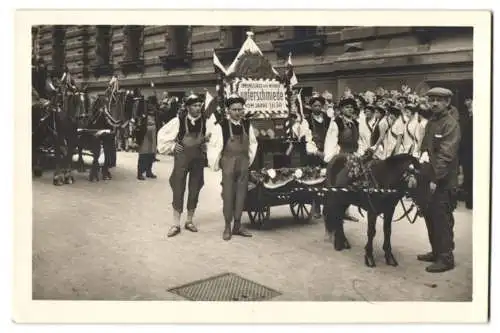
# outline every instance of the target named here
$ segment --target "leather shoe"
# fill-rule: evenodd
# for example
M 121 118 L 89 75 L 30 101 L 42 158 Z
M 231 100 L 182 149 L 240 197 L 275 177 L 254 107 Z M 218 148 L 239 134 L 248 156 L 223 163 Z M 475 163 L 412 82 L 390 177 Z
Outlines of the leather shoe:
M 252 237 L 252 234 L 247 231 L 242 227 L 238 227 L 240 228 L 233 228 L 232 234 L 244 237 Z
M 436 256 L 431 252 L 427 252 L 429 253 L 417 255 L 417 259 L 420 261 L 431 262 L 435 262 L 436 260 Z
M 146 177 L 154 179 L 158 178 L 157 177 L 156 175 L 152 173 L 148 173 L 147 175 L 146 173 Z
M 169 230 L 168 234 L 167 235 L 168 237 L 172 237 L 175 236 L 181 232 L 181 228 L 178 226 L 172 226 Z
M 192 232 L 198 232 L 198 230 L 195 225 L 191 222 L 189 222 L 185 224 L 185 229 L 186 229 Z
M 141 174 L 137 176 L 137 179 L 140 180 L 145 180 L 146 178 Z

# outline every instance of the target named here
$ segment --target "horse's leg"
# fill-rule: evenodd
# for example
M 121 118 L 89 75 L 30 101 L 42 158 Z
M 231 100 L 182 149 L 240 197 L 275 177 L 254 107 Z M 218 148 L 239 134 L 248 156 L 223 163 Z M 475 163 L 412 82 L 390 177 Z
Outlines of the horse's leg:
M 100 153 L 100 140 L 98 137 L 92 136 L 94 137 L 89 138 L 89 144 L 92 155 L 92 163 L 89 174 L 89 181 L 95 181 L 93 180 L 99 181 L 99 174 L 98 176 L 99 164 L 98 160 Z
M 385 253 L 385 260 L 387 265 L 398 266 L 398 263 L 395 258 L 392 252 L 391 241 L 392 224 L 392 220 L 394 213 L 395 207 L 395 203 L 384 212 L 384 225 L 383 223 L 384 238 L 383 249 Z
M 43 172 L 41 160 L 41 154 L 39 150 L 40 145 L 37 138 L 34 139 L 32 139 L 32 171 L 34 176 L 37 177 L 41 177 Z
M 61 132 L 57 132 L 55 138 L 54 137 L 55 163 L 55 167 L 53 179 L 53 184 L 57 186 L 60 186 L 64 184 L 64 178 L 62 174 L 61 173 L 61 166 L 63 159 L 61 145 L 64 144 L 64 139 L 63 141 Z
M 83 135 L 79 137 L 77 145 L 78 147 L 78 163 L 77 161 L 78 168 L 78 172 L 85 172 L 85 166 L 83 158 L 83 139 L 84 141 Z
M 67 142 L 67 153 L 65 157 L 65 161 L 66 167 L 64 174 L 64 180 L 66 184 L 70 184 L 74 183 L 74 178 L 72 174 L 72 161 L 76 146 L 77 142 L 77 135 L 76 128 L 72 131 L 68 137 Z
M 375 261 L 373 255 L 373 240 L 375 236 L 376 232 L 376 225 L 377 215 L 369 210 L 368 215 L 368 223 L 367 234 L 368 238 L 367 243 L 365 247 L 365 265 L 369 267 L 374 267 L 376 266 Z
M 112 142 L 114 142 L 111 140 L 115 140 L 115 136 L 104 134 L 102 138 L 102 146 L 104 157 L 104 162 L 102 168 L 101 167 L 102 173 L 102 179 L 104 180 L 108 180 L 112 178 L 109 169 L 111 163 L 110 159 L 111 159 Z
M 343 218 L 346 207 L 346 204 L 340 203 L 334 203 L 332 202 L 327 210 L 328 212 L 328 217 L 327 232 L 330 234 L 334 233 L 333 241 L 335 250 L 340 251 L 344 249 L 350 249 L 350 245 L 345 235 L 344 228 L 344 223 Z M 342 198 L 337 196 L 337 201 Z

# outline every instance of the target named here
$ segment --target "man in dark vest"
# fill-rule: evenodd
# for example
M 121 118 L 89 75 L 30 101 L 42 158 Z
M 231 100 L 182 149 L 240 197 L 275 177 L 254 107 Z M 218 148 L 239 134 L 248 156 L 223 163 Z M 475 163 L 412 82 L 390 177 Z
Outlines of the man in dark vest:
M 340 115 L 335 117 L 331 122 L 326 136 L 324 153 L 325 153 L 324 161 L 331 165 L 340 156 L 346 154 L 352 154 L 357 153 L 359 146 L 359 124 L 356 119 L 358 104 L 354 97 L 347 97 L 341 99 L 339 103 Z M 344 218 L 350 220 L 357 222 L 359 220 L 348 213 L 349 207 L 348 207 Z M 347 177 L 347 172 L 336 175 L 336 179 Z M 327 231 L 327 239 L 331 239 L 331 234 Z M 327 183 L 333 183 L 333 179 L 327 179 Z
M 207 156 L 210 168 L 215 171 L 222 170 L 222 185 L 223 213 L 225 221 L 225 227 L 223 233 L 223 239 L 227 241 L 231 239 L 232 235 L 247 237 L 253 236 L 241 226 L 241 218 L 248 189 L 248 179 L 249 167 L 253 163 L 258 145 L 253 128 L 248 119 L 244 119 L 244 109 L 245 99 L 235 94 L 229 96 L 226 102 L 228 117 L 223 119 L 220 124 L 212 127 L 213 135 L 208 144 Z M 231 224 L 234 220 L 233 228 L 231 230 Z
M 193 222 L 193 218 L 198 202 L 199 194 L 204 184 L 205 146 L 210 134 L 206 135 L 206 120 L 201 111 L 203 100 L 197 94 L 192 94 L 185 99 L 185 105 L 187 110 L 183 110 L 179 115 L 168 122 L 162 130 L 161 138 L 159 138 L 159 153 L 174 154 L 174 166 L 170 179 L 170 183 L 173 193 L 173 200 L 172 205 L 174 213 L 174 223 L 166 236 L 172 237 L 180 233 L 181 229 L 180 225 L 180 221 L 184 206 L 184 196 L 186 188 L 186 182 L 189 177 L 187 205 L 187 219 L 185 223 L 185 229 L 194 232 L 199 231 Z
M 418 260 L 432 262 L 425 271 L 434 273 L 448 271 L 455 267 L 453 251 L 455 246 L 453 233 L 454 223 L 453 212 L 456 206 L 455 192 L 458 181 L 458 153 L 461 135 L 458 121 L 455 117 L 454 112 L 450 107 L 452 92 L 444 88 L 432 88 L 427 93 L 432 114 L 426 126 L 421 148 L 422 154 L 420 161 L 430 163 L 431 177 L 429 188 L 431 194 L 424 215 L 431 247 L 431 252 L 417 256 Z
M 324 148 L 326 135 L 331 119 L 324 111 L 326 101 L 324 97 L 316 93 L 310 98 L 309 102 L 311 113 L 306 117 L 312 137 L 312 140 L 316 146 L 318 151 L 316 154 L 307 155 L 307 162 L 308 166 L 326 166 L 324 159 Z M 314 213 L 313 218 L 317 219 L 321 218 L 321 200 L 314 200 L 312 207 Z
M 156 110 L 155 96 L 149 96 L 146 105 L 146 110 L 145 118 L 139 123 L 141 127 L 137 132 L 136 140 L 139 146 L 138 151 L 138 159 L 137 176 L 138 180 L 145 180 L 144 174 L 145 172 L 147 178 L 155 179 L 158 177 L 152 172 L 152 168 L 157 147 L 157 142 L 156 129 L 158 126 L 158 122 Z

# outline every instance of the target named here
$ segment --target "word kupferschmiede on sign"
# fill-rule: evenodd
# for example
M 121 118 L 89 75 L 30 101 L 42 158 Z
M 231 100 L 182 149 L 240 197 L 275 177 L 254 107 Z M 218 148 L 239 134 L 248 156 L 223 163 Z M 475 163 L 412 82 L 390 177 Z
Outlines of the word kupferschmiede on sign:
M 288 113 L 286 98 L 286 89 L 284 85 L 278 81 L 274 80 L 263 80 L 242 79 L 232 82 L 233 91 L 246 100 L 245 111 L 256 117 L 286 117 Z M 229 96 L 229 87 L 226 85 L 226 92 Z

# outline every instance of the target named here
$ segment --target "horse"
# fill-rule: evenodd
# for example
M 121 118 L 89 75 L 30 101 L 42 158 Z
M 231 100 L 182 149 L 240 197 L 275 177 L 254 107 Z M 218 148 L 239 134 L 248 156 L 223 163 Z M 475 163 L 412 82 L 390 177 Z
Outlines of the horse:
M 37 91 L 33 88 L 32 109 L 32 169 L 34 177 L 41 177 L 43 172 L 44 155 L 51 150 L 51 148 L 55 146 L 56 141 L 55 122 L 55 113 L 57 110 L 53 104 L 48 100 L 40 98 Z
M 78 140 L 77 133 L 77 119 L 82 108 L 75 107 L 79 102 L 78 90 L 70 90 L 62 84 L 56 81 L 51 83 L 52 91 L 50 92 L 52 108 L 52 117 L 53 131 L 52 135 L 53 141 L 53 145 L 55 152 L 55 169 L 53 179 L 53 184 L 59 186 L 66 184 L 71 184 L 75 181 L 72 172 L 72 158 L 73 154 L 76 149 Z
M 96 100 L 90 104 L 90 98 L 87 94 L 85 97 L 85 104 L 89 105 L 89 119 L 85 127 L 79 129 L 78 152 L 78 162 L 80 171 L 84 171 L 83 152 L 84 149 L 90 151 L 92 158 L 92 163 L 89 174 L 88 181 L 99 181 L 99 170 L 103 180 L 108 180 L 112 179 L 109 169 L 114 166 L 113 155 L 113 145 L 115 138 L 116 128 L 123 125 L 121 120 L 117 120 L 109 111 L 110 101 L 107 95 L 98 95 Z M 101 149 L 104 155 L 104 161 L 102 167 L 99 166 L 99 158 L 101 155 Z
M 367 212 L 368 222 L 368 228 L 367 232 L 368 240 L 365 247 L 365 265 L 369 267 L 376 267 L 373 255 L 373 241 L 376 231 L 376 220 L 379 215 L 383 214 L 383 228 L 384 236 L 383 249 L 385 253 L 385 261 L 387 265 L 398 267 L 398 263 L 392 252 L 391 239 L 392 225 L 395 208 L 404 196 L 409 193 L 419 207 L 424 204 L 423 200 L 429 197 L 423 191 L 429 183 L 428 173 L 423 173 L 418 159 L 408 154 L 398 154 L 383 160 L 368 160 L 359 159 L 357 175 L 353 177 L 348 174 L 353 171 L 351 165 L 348 161 L 347 155 L 340 155 L 327 166 L 327 186 L 345 188 L 354 187 L 352 191 L 331 191 L 326 194 L 324 212 L 326 229 L 331 236 L 334 232 L 333 242 L 335 250 L 339 251 L 352 248 L 344 232 L 343 219 L 345 211 L 349 205 L 355 205 Z M 396 190 L 395 192 L 359 191 L 361 187 L 365 188 L 370 187 L 380 190 Z

